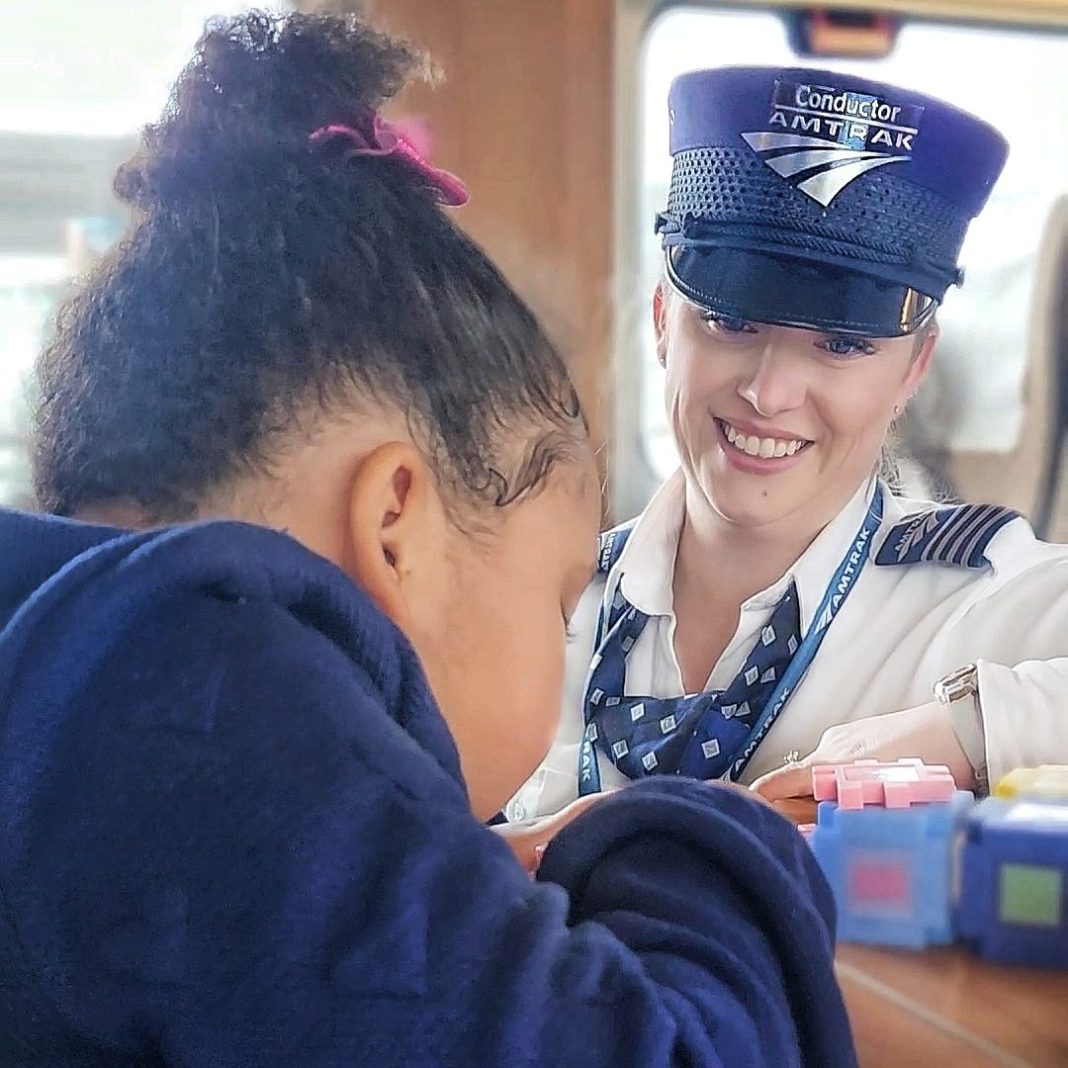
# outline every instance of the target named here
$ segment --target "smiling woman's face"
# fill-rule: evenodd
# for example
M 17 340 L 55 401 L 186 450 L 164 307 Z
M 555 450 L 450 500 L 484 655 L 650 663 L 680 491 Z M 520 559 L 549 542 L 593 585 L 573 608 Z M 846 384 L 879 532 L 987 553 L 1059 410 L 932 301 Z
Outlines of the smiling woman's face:
M 764 325 L 715 316 L 661 286 L 655 299 L 658 347 L 666 368 L 666 412 L 692 495 L 695 490 L 719 517 L 742 527 L 761 527 L 787 520 L 817 529 L 830 520 L 874 471 L 892 418 L 917 389 L 926 371 L 935 339 L 934 331 L 920 342 L 914 337 L 858 339 L 797 328 Z

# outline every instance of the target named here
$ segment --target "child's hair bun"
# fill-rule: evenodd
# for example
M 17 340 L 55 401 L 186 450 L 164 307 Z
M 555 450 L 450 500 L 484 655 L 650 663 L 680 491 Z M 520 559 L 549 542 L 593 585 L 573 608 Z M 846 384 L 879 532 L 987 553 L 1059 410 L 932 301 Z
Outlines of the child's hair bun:
M 316 129 L 366 113 L 396 93 L 424 60 L 408 44 L 378 33 L 354 18 L 323 15 L 274 15 L 258 12 L 210 21 L 190 61 L 178 79 L 161 120 L 145 128 L 140 151 L 119 169 L 114 185 L 119 198 L 145 211 L 161 210 L 230 188 L 236 180 L 259 184 L 290 162 L 294 154 L 308 151 L 308 138 Z

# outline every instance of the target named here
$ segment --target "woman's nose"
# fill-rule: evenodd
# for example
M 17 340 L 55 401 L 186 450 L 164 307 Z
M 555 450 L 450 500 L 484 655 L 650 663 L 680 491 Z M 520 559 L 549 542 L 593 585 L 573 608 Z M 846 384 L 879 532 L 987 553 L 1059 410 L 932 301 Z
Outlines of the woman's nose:
M 790 340 L 772 335 L 762 349 L 753 355 L 753 360 L 738 383 L 738 392 L 758 414 L 768 418 L 798 408 L 803 402 L 807 392 L 806 357 L 794 351 Z

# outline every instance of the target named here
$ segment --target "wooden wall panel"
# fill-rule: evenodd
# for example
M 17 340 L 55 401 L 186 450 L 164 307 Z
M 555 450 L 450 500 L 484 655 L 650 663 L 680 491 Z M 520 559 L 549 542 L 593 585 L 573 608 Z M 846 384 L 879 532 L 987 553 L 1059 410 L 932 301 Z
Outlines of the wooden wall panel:
M 471 188 L 471 202 L 457 212 L 457 220 L 482 244 L 547 324 L 567 356 L 599 446 L 605 441 L 610 393 L 610 296 L 612 213 L 613 0 L 370 0 L 350 5 L 384 28 L 405 35 L 430 53 L 442 69 L 445 81 L 433 88 L 414 87 L 397 103 L 396 112 L 428 119 L 435 133 L 434 162 L 459 174 Z

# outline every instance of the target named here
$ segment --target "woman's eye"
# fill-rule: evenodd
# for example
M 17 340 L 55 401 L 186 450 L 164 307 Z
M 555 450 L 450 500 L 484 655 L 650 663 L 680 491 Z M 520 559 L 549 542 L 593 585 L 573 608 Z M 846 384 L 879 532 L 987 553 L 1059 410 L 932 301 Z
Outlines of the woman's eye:
M 839 337 L 832 337 L 817 343 L 817 347 L 837 358 L 847 359 L 851 357 L 873 355 L 876 351 L 875 346 L 868 340 L 861 338 Z
M 740 318 L 708 312 L 702 314 L 702 318 L 714 331 L 727 334 L 753 334 L 757 332 L 757 327 L 749 321 Z

